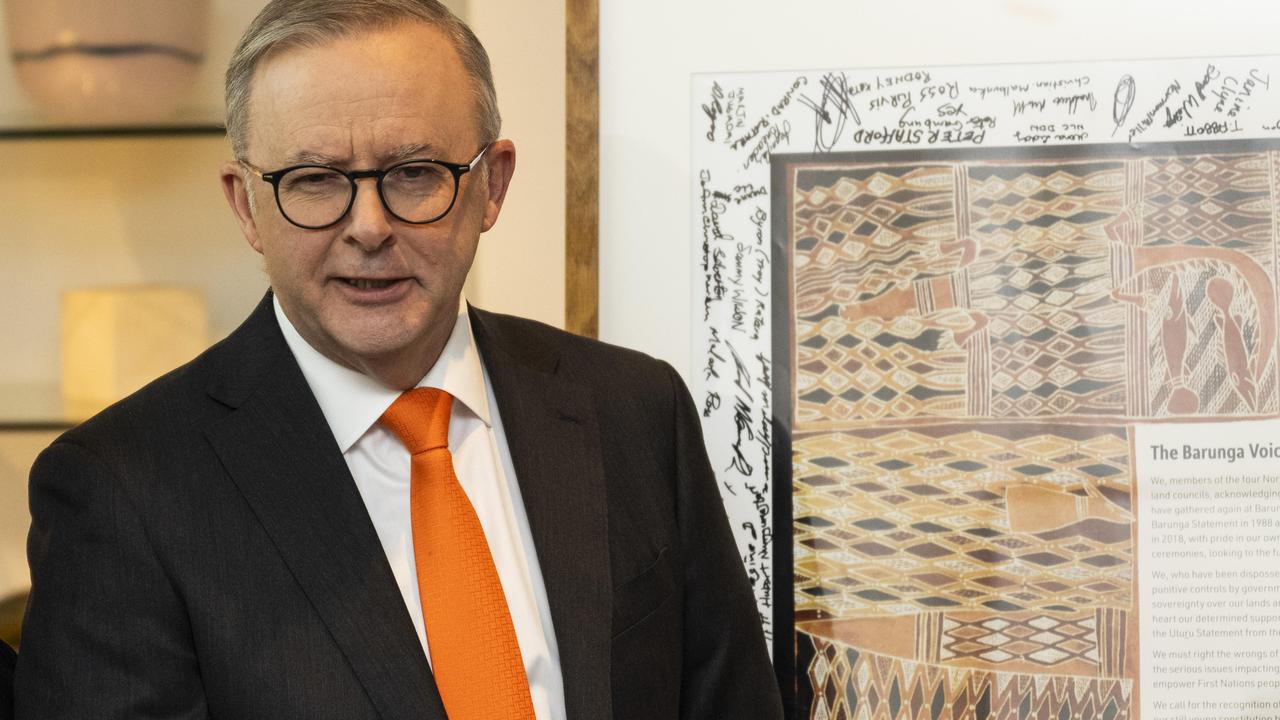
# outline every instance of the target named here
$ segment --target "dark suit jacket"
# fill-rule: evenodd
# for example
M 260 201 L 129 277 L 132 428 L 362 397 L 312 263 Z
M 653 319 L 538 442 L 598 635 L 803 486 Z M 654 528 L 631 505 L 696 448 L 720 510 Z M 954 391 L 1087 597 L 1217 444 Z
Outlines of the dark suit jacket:
M 0 720 L 10 720 L 13 716 L 13 688 L 15 655 L 13 650 L 4 642 L 0 640 Z
M 445 719 L 438 692 L 371 521 L 325 420 L 277 325 L 268 295 L 242 327 L 200 357 L 66 434 L 40 455 L 31 473 L 29 557 L 33 581 L 16 684 L 18 717 L 313 719 Z M 570 335 L 530 321 L 471 310 L 476 341 L 493 383 L 545 582 L 561 661 L 568 716 L 575 719 L 779 718 L 780 704 L 753 601 L 701 442 L 698 418 L 682 382 L 670 367 L 646 356 Z

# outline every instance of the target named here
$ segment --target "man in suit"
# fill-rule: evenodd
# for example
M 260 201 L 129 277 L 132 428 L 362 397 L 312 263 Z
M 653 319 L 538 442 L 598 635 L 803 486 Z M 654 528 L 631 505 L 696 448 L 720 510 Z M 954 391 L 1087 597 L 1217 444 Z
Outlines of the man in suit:
M 515 164 L 515 146 L 500 137 L 487 56 L 468 29 L 433 0 L 275 0 L 250 25 L 228 69 L 228 132 L 237 159 L 222 168 L 223 189 L 250 245 L 263 256 L 272 289 L 242 326 L 207 352 L 58 439 L 32 468 L 30 557 L 33 585 L 17 673 L 17 717 L 437 719 L 778 718 L 782 712 L 752 597 L 701 441 L 696 411 L 678 374 L 661 362 L 531 322 L 469 308 L 460 295 L 480 234 L 496 223 Z

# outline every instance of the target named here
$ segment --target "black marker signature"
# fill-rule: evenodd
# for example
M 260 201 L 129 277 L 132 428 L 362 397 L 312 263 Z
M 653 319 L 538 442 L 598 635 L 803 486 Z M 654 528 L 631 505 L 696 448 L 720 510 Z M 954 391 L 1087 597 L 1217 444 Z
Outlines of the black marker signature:
M 1136 95 L 1136 82 L 1131 75 L 1126 74 L 1119 80 L 1114 94 L 1113 105 L 1113 119 L 1116 124 L 1112 134 L 1113 138 L 1126 120 L 1129 113 L 1132 108 Z
M 804 94 L 800 96 L 799 101 L 814 112 L 815 128 L 815 152 L 826 152 L 832 149 L 842 134 L 847 120 L 851 118 L 856 125 L 862 123 L 853 103 L 854 88 L 850 86 L 848 78 L 844 73 L 826 73 L 821 80 L 822 93 L 821 100 L 816 102 Z

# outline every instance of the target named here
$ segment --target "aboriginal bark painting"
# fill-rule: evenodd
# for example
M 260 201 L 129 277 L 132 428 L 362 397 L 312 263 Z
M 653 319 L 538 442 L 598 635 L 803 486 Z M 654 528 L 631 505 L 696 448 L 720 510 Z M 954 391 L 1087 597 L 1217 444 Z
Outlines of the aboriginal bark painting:
M 822 719 L 1137 718 L 1138 668 L 1133 465 L 1130 436 L 1133 423 L 1274 417 L 1280 409 L 1276 306 L 1278 142 L 1251 141 L 784 155 L 772 158 L 774 409 L 790 423 L 790 461 L 775 463 L 776 482 L 789 489 L 791 537 L 780 534 L 779 555 L 791 555 L 792 617 L 774 619 L 778 629 L 792 624 L 794 717 Z

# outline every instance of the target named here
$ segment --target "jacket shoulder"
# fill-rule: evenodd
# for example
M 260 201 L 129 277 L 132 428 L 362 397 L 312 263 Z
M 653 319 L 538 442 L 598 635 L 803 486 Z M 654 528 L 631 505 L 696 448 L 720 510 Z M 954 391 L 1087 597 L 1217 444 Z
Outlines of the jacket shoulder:
M 202 419 L 218 415 L 222 406 L 210 396 L 210 389 L 235 354 L 233 337 L 228 337 L 216 343 L 191 360 L 151 381 L 82 422 L 59 437 L 56 442 L 68 442 L 89 448 L 100 447 L 122 448 L 154 446 L 155 438 L 172 438 L 200 426 Z
M 502 350 L 529 364 L 563 375 L 567 378 L 593 385 L 604 383 L 615 387 L 638 386 L 648 388 L 656 386 L 670 386 L 675 371 L 668 363 L 642 352 L 571 333 L 534 320 L 473 309 L 485 332 L 490 334 Z

